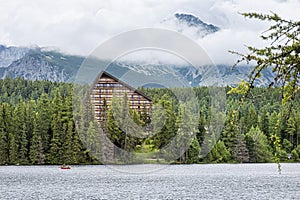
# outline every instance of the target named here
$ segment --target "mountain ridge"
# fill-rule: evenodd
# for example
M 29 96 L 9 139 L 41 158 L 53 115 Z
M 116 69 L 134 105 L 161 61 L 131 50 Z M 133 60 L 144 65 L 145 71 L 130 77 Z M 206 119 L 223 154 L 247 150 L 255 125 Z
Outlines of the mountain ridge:
M 113 62 L 106 70 L 119 78 L 127 78 L 130 85 L 130 79 L 136 79 L 135 81 L 131 80 L 133 85 L 137 86 L 146 82 L 158 83 L 164 80 L 165 82 L 159 84 L 174 85 L 174 87 L 185 86 L 206 86 L 213 85 L 217 86 L 234 85 L 243 79 L 247 79 L 251 66 L 236 67 L 233 71 L 229 65 L 217 65 L 211 70 L 212 66 L 203 66 L 199 67 L 191 66 L 182 66 L 159 63 L 161 64 L 145 64 L 130 62 Z M 35 48 L 31 49 L 22 47 L 19 51 L 17 47 L 5 47 L 9 58 L 5 60 L 0 60 L 0 76 L 2 79 L 7 76 L 12 78 L 19 77 L 32 80 L 47 80 L 59 82 L 71 82 L 75 80 L 76 74 L 85 58 L 81 56 L 66 55 L 59 52 L 42 50 L 42 48 Z M 271 70 L 265 70 L 261 79 L 256 84 L 259 86 L 266 86 L 270 84 L 273 77 Z M 11 62 L 7 67 L 3 64 Z M 2 50 L 0 50 L 0 56 L 1 54 Z

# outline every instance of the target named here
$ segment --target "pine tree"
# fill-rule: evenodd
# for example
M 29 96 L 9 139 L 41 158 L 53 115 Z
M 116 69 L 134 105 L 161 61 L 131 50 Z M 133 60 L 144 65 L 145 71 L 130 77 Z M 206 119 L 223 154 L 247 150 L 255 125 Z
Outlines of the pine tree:
M 78 164 L 83 161 L 84 161 L 84 159 L 81 151 L 82 147 L 78 133 L 75 128 L 75 130 L 73 132 L 72 142 L 72 146 L 73 162 L 74 164 Z
M 248 132 L 250 130 L 251 126 L 256 127 L 258 124 L 257 125 L 258 119 L 257 115 L 256 110 L 253 104 L 250 104 L 248 112 L 246 115 L 245 126 L 246 124 L 246 130 L 244 131 Z
M 9 152 L 8 137 L 6 125 L 6 119 L 7 121 L 6 114 L 6 110 L 4 104 L 0 105 L 0 164 L 6 164 L 9 162 L 8 158 Z
M 184 103 L 179 102 L 178 113 L 177 122 L 176 126 L 178 127 L 177 134 L 172 141 L 177 142 L 173 146 L 171 142 L 168 146 L 167 152 L 168 150 L 172 155 L 173 159 L 180 156 L 180 162 L 184 161 L 185 162 L 190 162 L 193 160 L 199 160 L 200 149 L 200 145 L 196 137 L 196 130 L 197 126 L 198 116 L 194 116 L 197 114 L 191 112 L 192 104 L 193 103 L 189 101 Z M 180 150 L 177 154 L 176 150 Z M 175 151 L 173 154 L 171 151 Z M 197 154 L 197 156 L 194 155 Z
M 31 164 L 44 164 L 44 159 L 45 159 L 43 146 L 42 139 L 42 138 L 39 131 L 37 123 L 40 120 L 36 120 L 40 117 L 38 116 L 40 115 L 36 114 L 34 122 L 34 129 L 32 135 L 31 141 L 30 148 L 29 156 Z
M 178 129 L 178 127 L 176 124 L 176 114 L 175 109 L 173 103 L 174 102 L 168 98 L 171 98 L 166 95 L 164 95 L 158 102 L 156 106 L 156 110 L 153 111 L 152 119 L 153 125 L 153 130 L 155 135 L 154 138 L 154 143 L 156 147 L 156 148 L 161 149 L 167 145 L 170 141 L 176 134 Z
M 60 136 L 62 133 L 61 120 L 59 115 L 53 114 L 52 125 L 51 123 L 52 129 L 52 139 L 51 139 L 49 152 L 47 157 L 47 161 L 51 164 L 61 164 L 62 160 L 62 153 L 63 155 L 62 145 L 60 140 Z
M 211 151 L 205 159 L 206 162 L 210 162 L 219 163 L 226 162 L 230 160 L 231 155 L 229 151 L 226 147 L 223 141 L 218 141 L 214 146 Z
M 94 157 L 94 159 L 101 159 L 102 154 L 101 149 L 101 140 L 98 127 L 96 123 L 97 122 L 91 121 L 89 127 L 87 131 L 86 146 L 88 149 L 90 153 L 90 156 Z
M 50 107 L 50 102 L 48 97 L 47 94 L 43 93 L 39 99 L 37 106 L 38 114 L 36 117 L 36 122 L 35 127 L 36 131 L 39 135 L 40 139 L 41 137 L 42 147 L 43 151 L 48 151 L 51 138 L 51 133 L 50 135 L 51 129 L 51 119 L 52 113 Z
M 258 121 L 259 127 L 264 134 L 268 137 L 270 136 L 269 129 L 269 120 L 268 115 L 269 115 L 265 108 L 263 108 L 259 116 Z
M 65 149 L 64 154 L 64 163 L 72 164 L 76 162 L 76 157 L 74 157 L 73 150 L 72 142 L 73 140 L 73 123 L 74 122 L 70 121 L 68 123 L 66 135 L 64 146 Z
M 199 121 L 198 128 L 196 134 L 197 139 L 199 144 L 203 144 L 201 143 L 203 142 L 206 135 L 206 130 L 205 125 L 206 125 L 204 113 L 203 115 L 201 111 L 199 114 Z
M 28 164 L 28 144 L 26 124 L 24 123 L 23 122 L 21 133 L 20 131 L 20 136 L 19 153 L 19 163 L 22 164 Z
M 15 143 L 18 148 L 18 163 L 21 164 L 27 164 L 28 162 L 28 141 L 27 134 L 26 115 L 26 103 L 22 101 L 21 97 L 19 96 L 18 102 L 12 114 L 12 117 L 14 122 L 12 125 L 12 130 L 14 134 L 14 137 Z
M 229 117 L 225 123 L 225 127 L 222 133 L 222 140 L 223 140 L 226 147 L 231 151 L 237 142 L 238 138 L 238 133 L 239 133 L 237 125 L 238 124 L 236 120 L 235 112 L 232 111 Z
M 249 162 L 249 155 L 247 147 L 242 134 L 239 134 L 238 137 L 237 144 L 233 147 L 234 151 L 233 149 L 234 154 L 232 155 L 234 159 L 240 162 L 240 163 Z
M 288 140 L 287 139 L 283 139 L 282 145 L 282 149 L 288 153 L 292 153 L 291 152 L 293 148 L 293 144 Z
M 18 160 L 18 153 L 16 141 L 15 139 L 15 135 L 13 133 L 9 133 L 9 163 L 12 164 L 17 164 Z
M 107 114 L 107 127 L 108 133 L 107 131 L 107 136 L 113 144 L 120 148 L 124 148 L 125 134 L 119 127 L 114 118 L 112 109 L 109 110 Z M 93 130 L 92 126 L 90 129 Z
M 198 163 L 200 158 L 200 154 L 201 148 L 197 138 L 194 138 L 191 144 L 187 150 L 188 154 L 188 156 L 186 162 L 187 163 Z
M 29 151 L 29 146 L 31 138 L 32 138 L 32 134 L 34 131 L 34 124 L 36 112 L 36 104 L 34 100 L 31 100 L 27 102 L 26 101 L 25 116 L 26 134 L 27 134 L 28 142 L 27 148 Z
M 250 131 L 246 134 L 246 142 L 248 150 L 249 150 L 250 162 L 266 162 L 270 161 L 271 157 L 271 153 L 269 144 L 267 138 L 263 133 L 258 127 L 254 128 L 255 127 L 251 127 Z
M 73 164 L 77 164 L 83 159 L 80 152 L 81 150 L 80 140 L 79 139 L 78 134 L 75 129 L 73 120 L 71 119 L 70 118 L 67 126 L 67 130 L 65 138 L 65 141 L 63 145 L 64 149 L 64 163 Z M 90 135 L 92 132 L 92 138 L 89 139 L 94 140 L 92 139 L 100 140 L 97 138 L 93 138 L 94 135 L 95 133 L 92 127 L 88 130 Z M 98 149 L 93 149 L 94 147 L 92 143 L 92 147 L 91 152 L 94 153 L 98 151 Z M 89 141 L 93 143 L 96 142 L 94 141 Z M 100 146 L 97 147 L 100 148 Z M 100 155 L 95 155 L 98 156 Z

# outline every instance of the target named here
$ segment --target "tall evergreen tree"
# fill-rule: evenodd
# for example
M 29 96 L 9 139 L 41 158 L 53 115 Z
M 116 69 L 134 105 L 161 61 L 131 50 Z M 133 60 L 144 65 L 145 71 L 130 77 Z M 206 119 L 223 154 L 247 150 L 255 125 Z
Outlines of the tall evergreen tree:
M 231 156 L 231 155 L 229 151 L 226 147 L 223 141 L 218 141 L 214 146 L 211 151 L 205 159 L 206 162 L 211 162 L 215 163 L 226 162 L 230 160 Z
M 272 155 L 270 149 L 270 148 L 267 137 L 265 136 L 261 130 L 257 127 L 256 128 L 252 127 L 248 133 L 246 135 L 246 143 L 249 150 L 250 161 L 253 162 L 267 162 L 271 160 L 272 159 Z
M 36 119 L 35 128 L 37 130 L 35 130 L 39 135 L 40 139 L 41 137 L 42 147 L 43 151 L 48 151 L 51 138 L 52 138 L 51 133 L 51 119 L 52 113 L 50 107 L 50 101 L 47 95 L 48 94 L 43 93 L 39 99 L 37 104 L 38 116 Z
M 201 148 L 197 138 L 195 137 L 192 142 L 188 149 L 187 148 L 187 153 L 188 155 L 185 162 L 188 163 L 198 163 L 200 158 L 200 154 Z
M 34 121 L 34 129 L 32 134 L 32 138 L 31 140 L 29 156 L 31 164 L 44 164 L 45 160 L 43 145 L 42 141 L 41 132 L 38 131 L 40 130 L 38 125 L 39 124 L 37 124 L 39 120 L 37 119 L 40 117 L 39 114 L 36 114 Z
M 259 127 L 264 134 L 268 137 L 270 136 L 269 129 L 269 120 L 268 116 L 269 114 L 266 110 L 265 108 L 262 108 L 261 112 L 259 116 L 258 121 Z
M 236 115 L 234 111 L 231 111 L 231 112 L 228 118 L 225 123 L 225 127 L 222 133 L 222 140 L 223 140 L 225 145 L 228 149 L 232 150 L 236 143 L 237 143 L 239 131 L 238 130 L 238 123 L 236 119 Z
M 203 144 L 201 143 L 203 142 L 206 135 L 206 129 L 205 127 L 206 125 L 204 113 L 203 115 L 201 111 L 199 113 L 199 119 L 198 128 L 196 132 L 196 136 L 199 144 Z
M 28 162 L 27 155 L 28 157 L 28 140 L 27 131 L 28 133 L 26 122 L 26 103 L 22 101 L 21 97 L 20 96 L 17 104 L 13 112 L 12 117 L 14 122 L 13 124 L 13 128 L 14 138 L 16 145 L 18 148 L 18 163 L 23 164 L 27 164 Z
M 52 125 L 51 123 L 52 129 L 52 139 L 51 139 L 49 152 L 47 157 L 47 161 L 52 164 L 59 164 L 62 162 L 62 158 L 63 152 L 62 146 L 60 138 L 60 135 L 63 134 L 60 116 L 61 115 L 53 114 Z
M 1 105 L 0 106 L 0 164 L 6 164 L 9 162 L 8 158 L 9 152 L 8 137 L 6 123 L 7 118 L 6 117 L 6 112 L 5 105 L 3 104 Z
M 22 128 L 20 133 L 19 150 L 19 163 L 22 164 L 28 164 L 28 151 L 29 153 L 28 146 L 28 141 L 27 137 L 28 139 L 27 132 L 27 127 L 25 123 L 23 123 Z
M 73 123 L 74 122 L 70 121 L 68 123 L 66 135 L 64 146 L 65 151 L 64 152 L 64 163 L 66 163 L 71 164 L 76 163 L 76 155 L 73 154 L 73 134 L 74 136 L 73 129 Z
M 175 109 L 173 103 L 173 101 L 169 99 L 168 95 L 164 95 L 158 102 L 157 106 L 158 110 L 154 111 L 152 119 L 153 123 L 153 130 L 155 135 L 154 138 L 154 143 L 158 149 L 161 149 L 170 142 L 171 139 L 176 135 L 178 128 L 176 124 L 176 116 Z
M 17 147 L 18 147 L 15 139 L 15 135 L 13 133 L 9 133 L 9 163 L 12 164 L 17 164 L 18 160 L 18 151 Z
M 238 139 L 236 145 L 232 148 L 234 149 L 233 152 L 234 154 L 232 155 L 234 159 L 240 162 L 241 163 L 245 162 L 249 162 L 249 154 L 246 144 L 244 140 L 244 136 L 240 133 L 238 136 Z

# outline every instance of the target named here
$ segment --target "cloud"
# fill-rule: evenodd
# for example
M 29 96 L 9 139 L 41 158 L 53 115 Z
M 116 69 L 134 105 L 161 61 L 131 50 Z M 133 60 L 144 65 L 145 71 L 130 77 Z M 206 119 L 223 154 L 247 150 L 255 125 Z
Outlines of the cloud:
M 204 21 L 218 26 L 222 28 L 220 32 L 210 35 L 203 39 L 191 38 L 196 40 L 204 48 L 215 63 L 232 63 L 236 58 L 227 53 L 228 50 L 232 50 L 245 51 L 245 45 L 264 45 L 259 40 L 259 34 L 267 28 L 267 24 L 253 20 L 248 20 L 237 13 L 242 12 L 261 12 L 266 13 L 275 12 L 286 18 L 299 19 L 300 15 L 298 11 L 300 4 L 298 0 L 288 0 L 284 1 L 264 0 L 266 1 L 256 0 L 249 1 L 241 0 L 226 0 L 222 1 L 214 0 L 203 1 L 195 0 L 166 0 L 162 1 L 156 0 L 89 0 L 85 1 L 81 0 L 49 1 L 31 0 L 27 1 L 19 0 L 9 1 L 1 0 L 0 15 L 0 43 L 8 45 L 17 45 L 26 46 L 36 44 L 40 46 L 55 46 L 60 48 L 63 52 L 75 54 L 87 55 L 93 51 L 99 44 L 117 34 L 137 28 L 154 27 L 161 27 L 161 21 L 170 17 L 176 12 L 191 13 L 197 16 Z

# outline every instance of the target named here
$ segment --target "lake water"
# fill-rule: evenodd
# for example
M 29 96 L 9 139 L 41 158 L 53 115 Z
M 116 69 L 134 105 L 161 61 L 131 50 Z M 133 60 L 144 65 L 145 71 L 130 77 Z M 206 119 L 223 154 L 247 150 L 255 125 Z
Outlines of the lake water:
M 71 170 L 62 170 L 57 166 L 0 166 L 0 199 L 113 199 L 274 199 L 300 199 L 300 164 L 282 164 L 282 174 L 278 174 L 276 164 L 217 164 L 209 165 L 172 165 L 168 166 L 158 165 L 103 166 L 73 166 Z

